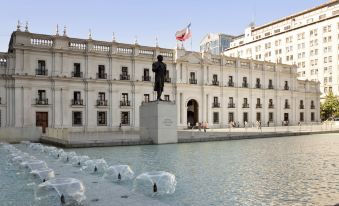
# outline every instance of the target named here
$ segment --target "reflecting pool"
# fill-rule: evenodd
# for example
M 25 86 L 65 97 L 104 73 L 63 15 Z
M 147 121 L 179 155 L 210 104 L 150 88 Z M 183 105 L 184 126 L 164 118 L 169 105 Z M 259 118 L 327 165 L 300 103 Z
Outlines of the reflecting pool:
M 174 174 L 177 182 L 175 192 L 168 196 L 152 196 L 169 205 L 177 206 L 236 205 L 333 205 L 339 202 L 339 134 L 318 134 L 316 135 L 231 141 L 183 144 L 163 145 L 112 147 L 102 148 L 72 149 L 67 151 L 74 151 L 79 155 L 86 155 L 93 159 L 99 159 L 104 158 L 109 165 L 129 165 L 136 175 L 146 172 L 155 171 L 166 171 Z M 27 184 L 14 188 L 10 184 L 19 180 L 10 179 L 19 177 L 8 169 L 2 153 L 0 159 L 0 201 L 14 201 L 16 194 L 22 194 L 21 198 L 31 198 L 27 192 Z M 126 185 L 129 189 L 133 189 L 132 183 Z

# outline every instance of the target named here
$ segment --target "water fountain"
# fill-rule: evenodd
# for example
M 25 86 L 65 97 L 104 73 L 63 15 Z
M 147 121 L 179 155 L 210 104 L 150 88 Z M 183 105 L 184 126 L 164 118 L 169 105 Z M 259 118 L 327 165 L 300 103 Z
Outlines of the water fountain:
M 134 181 L 133 190 L 136 191 L 140 192 L 146 195 L 156 195 L 173 194 L 175 191 L 176 183 L 177 183 L 174 175 L 170 173 L 162 171 L 156 171 L 154 172 L 149 172 L 143 173 L 136 177 Z
M 38 170 L 48 169 L 46 162 L 41 160 L 29 160 L 27 161 L 22 161 L 24 162 L 20 163 L 20 167 L 28 169 L 29 171 Z
M 75 152 L 62 152 L 60 155 L 61 162 L 62 161 L 66 163 L 70 162 L 71 158 L 77 155 L 76 154 Z
M 35 178 L 40 178 L 38 179 L 42 182 L 46 182 L 44 181 L 50 180 L 56 177 L 55 176 L 55 175 L 53 170 L 48 168 L 49 169 L 41 169 L 33 170 L 29 173 Z
M 108 166 L 105 160 L 103 159 L 95 159 L 93 160 L 87 160 L 84 164 L 84 165 L 81 170 L 87 172 L 85 173 L 96 174 L 101 174 L 101 175 L 105 172 L 108 167 Z
M 57 179 L 52 179 L 42 183 L 38 185 L 37 190 L 36 188 L 35 194 L 37 205 L 73 206 L 82 206 L 86 198 L 85 194 L 85 188 L 80 180 L 72 178 L 55 178 Z
M 83 166 L 86 161 L 90 160 L 90 158 L 89 157 L 84 155 L 85 156 L 73 156 L 70 161 L 71 162 L 73 166 L 78 167 L 79 167 Z
M 123 181 L 130 180 L 134 177 L 134 173 L 128 165 L 113 165 L 115 166 L 110 166 L 106 171 L 104 177 L 105 178 L 110 180 L 114 182 L 118 182 Z

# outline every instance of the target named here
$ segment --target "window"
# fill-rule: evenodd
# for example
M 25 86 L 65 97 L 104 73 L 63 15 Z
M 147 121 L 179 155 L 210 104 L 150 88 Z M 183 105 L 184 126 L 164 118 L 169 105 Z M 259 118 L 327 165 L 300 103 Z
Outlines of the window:
M 120 106 L 130 106 L 130 101 L 128 99 L 128 93 L 122 93 L 122 98 L 120 102 Z
M 107 112 L 105 111 L 98 111 L 97 114 L 97 125 L 100 126 L 106 126 L 107 124 Z
M 243 115 L 243 122 L 248 122 L 248 112 L 244 112 Z
M 82 124 L 82 112 L 77 111 L 73 111 L 72 114 L 72 122 L 73 126 L 81 126 Z
M 269 83 L 268 87 L 269 89 L 273 89 L 273 83 L 272 79 L 269 79 Z
M 121 125 L 130 125 L 129 112 L 125 111 L 121 112 Z
M 314 122 L 315 120 L 315 113 L 313 112 L 311 112 L 311 121 Z
M 105 100 L 105 93 L 103 92 L 99 92 L 98 95 L 98 99 L 101 100 Z
M 231 104 L 235 103 L 232 101 L 234 101 L 233 97 L 229 97 L 229 103 Z
M 122 67 L 121 70 L 120 80 L 129 80 L 130 78 L 130 76 L 128 74 L 128 67 Z
M 38 68 L 36 70 L 36 75 L 47 75 L 46 64 L 44 60 L 38 60 Z
M 243 87 L 248 87 L 247 81 L 247 77 L 243 77 Z
M 165 102 L 166 101 L 170 101 L 170 95 L 164 95 Z
M 273 112 L 269 112 L 269 122 L 273 122 Z
M 190 72 L 190 80 L 189 78 L 190 84 L 197 84 L 197 81 L 195 76 L 195 72 Z
M 144 102 L 149 102 L 150 100 L 150 95 L 148 94 L 144 94 Z
M 107 79 L 107 74 L 105 72 L 105 66 L 103 65 L 98 65 L 98 71 L 97 78 L 100 79 Z
M 234 113 L 233 112 L 229 112 L 228 115 L 228 122 L 233 122 L 234 120 Z
M 261 78 L 257 78 L 256 81 L 256 88 L 261 88 L 260 79 Z
M 80 68 L 80 63 L 74 63 L 74 69 L 73 67 L 72 77 L 82 77 L 81 66 Z
M 44 90 L 38 90 L 38 97 L 39 101 L 42 101 L 46 99 L 46 91 Z
M 74 91 L 73 96 L 73 100 L 72 104 L 75 105 L 83 105 L 83 100 L 81 98 L 81 92 L 79 91 Z
M 143 75 L 143 81 L 150 81 L 149 69 L 148 68 L 144 68 Z
M 218 77 L 215 73 L 213 76 L 213 84 L 216 84 L 218 81 Z
M 300 112 L 300 116 L 299 120 L 300 122 L 304 122 L 304 113 L 302 112 Z
M 262 113 L 258 112 L 256 114 L 256 121 L 261 121 L 261 114 Z
M 218 124 L 219 122 L 219 112 L 213 112 L 213 124 Z

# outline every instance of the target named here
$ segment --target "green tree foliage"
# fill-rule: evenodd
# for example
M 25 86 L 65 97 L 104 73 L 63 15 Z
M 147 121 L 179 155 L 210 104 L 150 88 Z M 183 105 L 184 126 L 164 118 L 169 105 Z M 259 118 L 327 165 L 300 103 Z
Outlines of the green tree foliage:
M 332 94 L 334 93 L 330 92 L 326 97 L 325 101 L 320 105 L 321 119 L 323 120 L 327 120 L 328 118 L 337 117 L 339 116 L 339 101 L 337 97 Z

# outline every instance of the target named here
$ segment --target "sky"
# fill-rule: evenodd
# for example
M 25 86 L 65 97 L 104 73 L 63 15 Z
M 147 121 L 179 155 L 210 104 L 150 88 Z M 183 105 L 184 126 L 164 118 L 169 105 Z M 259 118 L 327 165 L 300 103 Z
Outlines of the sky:
M 176 48 L 175 32 L 184 28 L 191 22 L 192 40 L 188 40 L 185 44 L 185 49 L 198 51 L 201 39 L 208 33 L 224 33 L 232 35 L 240 35 L 249 24 L 254 21 L 257 26 L 319 5 L 329 0 L 205 0 L 170 0 L 166 1 L 160 0 L 91 0 L 60 0 L 56 1 L 40 0 L 0 0 L 1 9 L 0 16 L 0 52 L 7 52 L 11 33 L 16 29 L 17 21 L 21 20 L 23 29 L 27 20 L 30 32 L 54 35 L 57 23 L 61 34 L 65 24 L 68 36 L 78 38 L 88 38 L 89 28 L 92 32 L 92 38 L 96 40 L 111 41 L 113 32 L 115 33 L 116 41 L 124 43 L 134 43 L 136 37 L 140 45 L 155 46 L 155 38 L 158 37 L 159 46 L 166 48 Z

